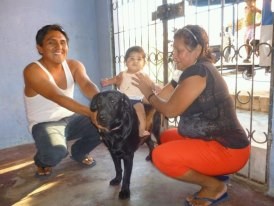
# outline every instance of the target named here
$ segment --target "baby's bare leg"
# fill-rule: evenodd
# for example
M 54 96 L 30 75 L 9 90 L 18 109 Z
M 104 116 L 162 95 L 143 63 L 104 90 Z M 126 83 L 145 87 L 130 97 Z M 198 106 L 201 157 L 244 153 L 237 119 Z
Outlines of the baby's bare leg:
M 139 103 L 134 104 L 134 107 L 136 111 L 140 124 L 139 125 L 139 136 L 141 137 L 146 136 L 150 134 L 149 132 L 145 130 L 146 126 L 146 115 L 144 107 L 144 106 L 141 102 Z

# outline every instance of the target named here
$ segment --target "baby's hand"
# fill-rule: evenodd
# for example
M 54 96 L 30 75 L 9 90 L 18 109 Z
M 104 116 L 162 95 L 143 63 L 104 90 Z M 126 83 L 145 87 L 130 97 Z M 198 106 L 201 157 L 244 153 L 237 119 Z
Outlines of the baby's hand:
M 108 86 L 109 84 L 108 80 L 110 79 L 106 78 L 104 80 L 103 78 L 100 82 L 102 87 Z

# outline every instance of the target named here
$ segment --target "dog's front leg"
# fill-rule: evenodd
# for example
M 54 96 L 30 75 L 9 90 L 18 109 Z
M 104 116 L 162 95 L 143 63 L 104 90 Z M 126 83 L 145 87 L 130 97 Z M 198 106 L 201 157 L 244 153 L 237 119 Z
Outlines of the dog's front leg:
M 119 194 L 119 198 L 122 199 L 126 199 L 130 197 L 130 181 L 132 172 L 133 164 L 134 153 L 130 154 L 123 158 L 124 164 L 124 172 L 122 186 L 121 190 Z
M 112 153 L 111 152 L 111 157 L 112 157 L 115 168 L 116 175 L 115 178 L 114 178 L 110 181 L 110 185 L 116 185 L 120 184 L 120 183 L 122 179 L 122 174 L 121 159 L 116 156 L 118 155 L 116 155 Z

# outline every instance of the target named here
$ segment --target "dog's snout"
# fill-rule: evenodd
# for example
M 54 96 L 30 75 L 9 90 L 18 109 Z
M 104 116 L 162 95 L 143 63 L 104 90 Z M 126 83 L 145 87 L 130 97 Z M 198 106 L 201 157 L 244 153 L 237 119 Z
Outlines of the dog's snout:
M 97 119 L 99 123 L 105 126 L 107 125 L 109 120 L 111 119 L 108 115 L 108 114 L 104 112 L 100 112 L 100 114 L 98 114 Z
M 102 120 L 106 120 L 106 116 L 102 113 L 100 114 L 99 115 L 99 119 Z

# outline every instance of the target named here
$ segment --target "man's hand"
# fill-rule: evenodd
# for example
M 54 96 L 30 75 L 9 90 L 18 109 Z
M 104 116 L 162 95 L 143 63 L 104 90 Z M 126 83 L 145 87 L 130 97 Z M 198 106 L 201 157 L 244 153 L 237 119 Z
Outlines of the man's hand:
M 90 111 L 90 118 L 92 123 L 97 127 L 99 126 L 97 120 L 97 112 L 94 112 Z
M 90 118 L 92 123 L 100 130 L 101 129 L 105 130 L 105 128 L 99 125 L 99 124 L 97 120 L 97 112 L 94 112 L 90 111 Z

